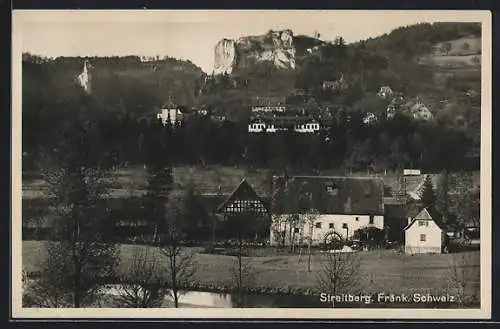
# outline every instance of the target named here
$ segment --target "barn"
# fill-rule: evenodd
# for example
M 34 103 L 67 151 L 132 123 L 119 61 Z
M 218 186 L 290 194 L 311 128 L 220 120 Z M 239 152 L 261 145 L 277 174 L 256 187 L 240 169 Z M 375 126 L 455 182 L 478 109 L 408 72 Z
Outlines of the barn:
M 404 229 L 405 235 L 405 253 L 410 254 L 433 253 L 441 253 L 443 248 L 443 240 L 444 230 L 438 222 L 439 217 L 437 213 L 428 208 L 424 208 L 414 218 L 413 217 Z

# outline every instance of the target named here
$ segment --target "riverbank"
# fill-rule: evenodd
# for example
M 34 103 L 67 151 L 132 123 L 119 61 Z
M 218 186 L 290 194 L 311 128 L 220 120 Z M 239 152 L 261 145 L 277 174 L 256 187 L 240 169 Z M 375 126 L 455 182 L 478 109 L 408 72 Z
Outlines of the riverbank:
M 378 251 L 358 252 L 359 265 L 356 288 L 358 292 L 372 295 L 380 293 L 391 294 L 412 294 L 416 293 L 437 295 L 445 293 L 453 293 L 453 286 L 450 282 L 450 271 L 456 269 L 466 281 L 466 295 L 478 300 L 480 276 L 479 266 L 480 256 L 479 251 L 467 252 L 459 254 L 417 255 L 411 256 L 388 250 Z M 307 269 L 307 255 L 272 256 L 250 257 L 253 279 L 248 285 L 247 289 L 249 293 L 280 295 L 293 295 L 318 296 L 323 292 L 318 289 L 317 278 L 323 265 L 321 256 L 317 254 L 312 257 L 310 273 Z M 232 293 L 232 271 L 235 265 L 235 257 L 200 253 L 200 248 L 189 248 L 189 251 L 194 252 L 197 265 L 197 271 L 186 290 L 190 290 L 223 293 Z M 23 269 L 28 272 L 36 272 L 45 257 L 42 241 L 23 241 Z M 135 245 L 120 245 L 121 261 L 117 271 L 122 274 L 127 274 Z M 156 249 L 146 246 L 137 246 L 141 248 L 152 248 L 153 252 L 162 257 Z

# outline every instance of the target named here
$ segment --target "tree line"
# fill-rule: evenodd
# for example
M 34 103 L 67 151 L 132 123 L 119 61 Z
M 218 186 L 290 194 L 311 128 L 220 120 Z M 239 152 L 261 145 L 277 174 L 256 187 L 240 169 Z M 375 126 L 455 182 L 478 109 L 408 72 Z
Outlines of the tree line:
M 208 117 L 194 116 L 177 125 L 168 124 L 164 126 L 155 118 L 143 120 L 127 116 L 109 115 L 98 121 L 88 122 L 96 140 L 93 150 L 110 166 L 125 165 L 144 165 L 150 157 L 168 157 L 173 165 L 239 165 L 282 170 L 288 167 L 306 171 L 313 170 L 341 169 L 353 171 L 364 171 L 381 172 L 406 167 L 413 167 L 435 171 L 446 169 L 451 171 L 464 170 L 478 170 L 478 158 L 468 156 L 474 145 L 474 140 L 462 130 L 433 123 L 417 122 L 403 115 L 397 115 L 393 120 L 385 120 L 373 125 L 364 124 L 360 112 L 347 115 L 340 110 L 327 129 L 316 134 L 301 134 L 290 131 L 279 133 L 248 134 L 246 123 L 225 121 L 217 123 Z M 27 126 L 23 131 L 24 171 L 36 171 L 36 163 L 42 149 L 50 149 L 54 140 L 60 138 L 59 132 L 43 125 L 38 129 Z M 58 121 L 57 125 L 64 125 L 64 121 Z

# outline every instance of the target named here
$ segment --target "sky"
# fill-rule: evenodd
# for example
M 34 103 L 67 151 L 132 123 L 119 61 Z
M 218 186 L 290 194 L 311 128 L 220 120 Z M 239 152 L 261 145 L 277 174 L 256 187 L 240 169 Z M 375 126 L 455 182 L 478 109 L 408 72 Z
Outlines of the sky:
M 424 22 L 451 21 L 480 21 L 472 12 L 458 11 L 307 11 L 290 10 L 270 11 L 156 11 L 149 10 L 123 11 L 87 11 L 81 10 L 61 11 L 13 11 L 13 37 L 19 38 L 21 51 L 49 57 L 66 56 L 121 56 L 128 55 L 172 57 L 191 61 L 208 73 L 212 72 L 214 57 L 214 47 L 221 38 L 236 39 L 243 36 L 264 34 L 269 30 L 291 29 L 295 35 L 301 34 L 313 36 L 315 32 L 320 33 L 320 38 L 327 41 L 341 35 L 348 43 L 382 35 L 398 27 Z

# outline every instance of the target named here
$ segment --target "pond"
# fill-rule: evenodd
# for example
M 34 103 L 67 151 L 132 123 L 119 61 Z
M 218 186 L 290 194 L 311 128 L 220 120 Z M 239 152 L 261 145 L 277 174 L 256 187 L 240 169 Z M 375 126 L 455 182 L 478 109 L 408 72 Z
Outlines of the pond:
M 314 296 L 280 295 L 262 294 L 245 294 L 243 297 L 243 306 L 246 308 L 331 308 L 334 306 L 332 302 L 327 301 L 327 295 L 322 299 L 320 295 Z M 179 303 L 179 307 L 204 308 L 237 308 L 239 299 L 238 294 L 208 292 L 204 291 L 187 291 L 180 296 Z M 374 303 L 376 302 L 367 303 L 362 300 L 354 301 L 338 302 L 335 303 L 335 308 L 456 308 L 458 305 L 449 302 L 439 303 L 408 302 L 402 303 Z M 114 285 L 107 288 L 106 293 L 112 296 L 117 296 L 120 292 L 119 285 Z M 172 301 L 168 294 L 165 298 L 164 307 L 172 307 Z M 372 302 L 376 297 L 372 296 Z M 348 297 L 344 295 L 344 300 Z

